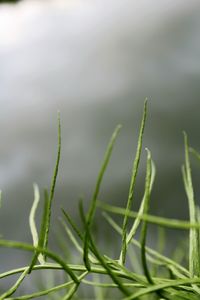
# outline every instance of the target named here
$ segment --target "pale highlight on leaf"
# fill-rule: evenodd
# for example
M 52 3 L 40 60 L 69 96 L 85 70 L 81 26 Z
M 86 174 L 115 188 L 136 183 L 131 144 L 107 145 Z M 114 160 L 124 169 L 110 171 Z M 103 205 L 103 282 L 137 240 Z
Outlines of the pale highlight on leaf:
M 39 203 L 40 197 L 39 188 L 37 184 L 35 184 L 33 185 L 34 193 L 34 199 L 32 207 L 30 211 L 29 220 L 29 224 L 32 236 L 34 248 L 38 246 L 38 234 L 36 225 L 35 220 L 35 216 L 37 208 Z
M 38 233 L 35 220 L 35 217 L 37 209 L 40 199 L 40 197 L 39 188 L 37 184 L 35 184 L 33 185 L 34 193 L 34 199 L 32 207 L 30 212 L 29 219 L 29 223 L 32 236 L 33 242 L 33 246 L 36 247 L 38 246 L 39 239 L 38 237 Z M 45 262 L 44 258 L 42 254 L 39 254 L 38 257 L 37 257 L 40 263 L 40 264 L 44 264 Z

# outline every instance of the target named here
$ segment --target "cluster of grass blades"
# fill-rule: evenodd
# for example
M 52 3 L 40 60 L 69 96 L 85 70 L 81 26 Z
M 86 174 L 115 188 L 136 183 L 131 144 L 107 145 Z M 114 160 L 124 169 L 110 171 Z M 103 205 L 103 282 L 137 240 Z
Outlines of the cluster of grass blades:
M 99 201 L 99 193 L 101 184 L 112 153 L 113 147 L 121 126 L 117 126 L 109 142 L 98 176 L 88 212 L 85 213 L 82 201 L 80 201 L 79 210 L 82 227 L 79 227 L 65 210 L 61 208 L 62 214 L 61 223 L 65 231 L 79 255 L 79 259 L 73 264 L 65 254 L 61 255 L 49 249 L 49 235 L 51 214 L 57 175 L 59 166 L 61 147 L 61 134 L 60 117 L 58 117 L 58 147 L 56 164 L 51 184 L 50 191 L 44 190 L 43 212 L 41 220 L 40 230 L 37 229 L 35 218 L 40 197 L 40 192 L 38 186 L 34 184 L 34 199 L 29 218 L 30 229 L 32 236 L 33 244 L 0 239 L 0 247 L 18 249 L 32 253 L 32 259 L 28 265 L 17 269 L 13 269 L 0 274 L 0 280 L 18 275 L 16 282 L 0 295 L 0 299 L 22 299 L 59 299 L 63 300 L 72 299 L 96 299 L 101 300 L 114 298 L 128 300 L 134 299 L 183 300 L 200 300 L 200 210 L 195 204 L 190 163 L 190 153 L 200 160 L 200 154 L 195 150 L 189 147 L 186 133 L 184 133 L 185 155 L 185 161 L 182 167 L 183 180 L 189 207 L 189 221 L 163 218 L 149 214 L 149 204 L 156 173 L 154 163 L 151 156 L 151 152 L 147 149 L 146 170 L 144 194 L 138 212 L 132 211 L 136 181 L 142 149 L 143 136 L 147 112 L 147 101 L 145 101 L 135 157 L 133 165 L 128 198 L 125 208 L 115 206 Z M 146 245 L 147 231 L 149 222 L 161 229 L 165 227 L 188 231 L 189 235 L 188 267 L 181 263 L 181 249 L 177 249 L 179 260 L 165 256 L 161 253 L 162 243 L 162 235 L 160 235 L 160 250 L 152 249 Z M 121 238 L 121 246 L 118 259 L 102 254 L 97 244 L 93 232 L 94 217 L 97 209 L 102 211 L 103 219 L 108 222 L 110 229 L 115 231 Z M 45 271 L 55 273 L 58 269 L 63 271 L 65 281 L 61 284 L 56 283 L 50 287 L 44 287 L 40 290 L 33 293 L 20 295 L 19 291 L 23 281 L 29 279 L 31 273 L 37 272 L 37 276 Z M 112 215 L 121 215 L 122 223 L 116 223 Z M 89 296 L 84 296 L 84 286 L 93 291 Z M 135 239 L 139 229 L 140 239 Z M 138 252 L 140 256 L 141 264 L 138 264 Z

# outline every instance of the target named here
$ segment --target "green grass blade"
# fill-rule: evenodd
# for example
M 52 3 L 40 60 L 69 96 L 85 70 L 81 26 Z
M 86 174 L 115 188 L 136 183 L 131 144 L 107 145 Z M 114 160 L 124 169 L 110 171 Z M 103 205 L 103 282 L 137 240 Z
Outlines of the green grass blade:
M 49 204 L 50 200 L 49 198 L 47 189 L 44 189 L 44 196 L 43 211 L 41 223 L 40 228 L 40 232 L 38 246 L 42 248 L 46 248 L 46 239 L 45 241 L 46 235 L 46 230 L 48 225 L 49 219 Z M 44 255 L 43 254 L 41 259 L 39 254 L 39 256 L 38 259 L 42 265 L 46 260 L 46 256 Z
M 46 228 L 45 232 L 44 243 L 44 248 L 47 248 L 48 244 L 48 238 L 50 226 L 51 212 L 51 208 L 54 195 L 55 188 L 59 165 L 61 152 L 61 125 L 60 118 L 60 114 L 58 111 L 58 145 L 56 162 L 53 177 L 51 183 L 49 199 L 48 203 L 48 211 Z
M 45 265 L 35 265 L 33 269 L 36 271 L 37 270 L 64 270 L 64 269 L 61 264 L 57 263 L 45 263 Z M 17 274 L 24 272 L 27 267 L 28 269 L 28 266 L 10 270 L 0 274 L 0 279 L 4 278 Z M 67 265 L 72 271 L 76 272 L 80 272 L 87 271 L 84 265 L 76 264 L 67 264 Z M 104 275 L 107 274 L 104 268 L 100 266 L 92 266 L 91 272 L 93 273 L 104 274 Z M 124 276 L 126 275 L 118 272 L 115 273 L 118 274 L 119 277 L 123 278 L 130 279 L 130 276 Z M 31 245 L 22 243 L 24 244 L 18 249 L 25 249 L 21 247 L 26 247 L 27 245 L 31 247 L 32 248 L 26 251 L 32 251 L 30 250 L 34 247 Z M 10 246 L 10 248 L 14 248 L 14 246 Z M 57 260 L 53 259 L 54 260 L 57 262 Z M 53 253 L 54 255 L 56 254 L 54 253 Z
M 200 207 L 198 206 L 197 205 L 195 210 L 196 214 L 196 220 L 200 225 Z M 199 244 L 198 247 L 200 250 L 200 229 L 198 229 L 198 236 L 199 236 L 198 240 Z
M 144 213 L 148 214 L 149 206 L 150 196 L 151 190 L 150 192 L 151 187 L 152 175 L 152 165 L 151 154 L 149 150 L 147 148 L 147 158 L 146 177 L 145 184 L 144 203 Z M 141 252 L 142 264 L 144 272 L 145 275 L 149 283 L 152 284 L 154 283 L 149 271 L 146 258 L 146 242 L 147 228 L 147 224 L 144 220 L 143 223 L 141 231 Z
M 125 263 L 127 248 L 127 232 L 128 220 L 129 216 L 128 214 L 130 211 L 132 205 L 133 199 L 134 191 L 136 180 L 138 169 L 141 155 L 143 136 L 146 119 L 147 111 L 147 99 L 144 104 L 144 107 L 142 121 L 141 123 L 139 135 L 137 147 L 135 158 L 133 164 L 131 180 L 129 190 L 128 199 L 126 209 L 126 213 L 124 217 L 123 224 L 122 229 L 123 227 L 122 242 L 122 247 L 120 256 L 120 260 L 121 264 Z
M 85 240 L 84 239 L 84 235 L 81 232 L 78 227 L 69 215 L 64 209 L 61 209 L 64 215 L 64 216 L 69 224 L 70 224 L 76 234 L 77 234 L 81 241 Z M 88 256 L 93 263 L 96 263 L 96 261 L 94 261 L 93 255 L 92 257 L 89 253 Z M 89 247 L 92 252 L 93 252 L 93 250 L 90 244 L 89 243 Z M 85 249 L 82 249 L 82 254 L 84 250 Z
M 105 172 L 111 157 L 112 152 L 116 139 L 121 128 L 121 125 L 118 125 L 114 131 L 112 135 L 106 150 L 104 157 L 103 162 L 98 175 L 96 184 L 94 192 L 90 206 L 87 218 L 87 225 L 89 230 L 92 224 L 96 208 L 96 204 L 100 189 L 100 188 L 103 178 Z M 90 270 L 90 265 L 88 257 L 88 252 L 89 246 L 87 233 L 86 231 L 84 238 L 84 257 L 83 257 L 86 267 L 87 265 L 88 270 Z
M 189 150 L 197 159 L 200 163 L 200 153 L 193 148 L 190 147 Z M 200 224 L 200 210 L 198 206 L 196 206 L 196 219 L 199 224 Z M 197 246 L 199 250 L 200 248 L 200 229 L 198 229 L 198 244 Z M 199 261 L 200 259 L 200 252 L 199 254 Z M 198 289 L 198 294 L 199 292 L 199 287 Z
M 98 175 L 96 184 L 90 207 L 89 210 L 87 218 L 87 222 L 90 229 L 91 222 L 92 223 L 96 207 L 96 202 L 99 194 L 100 188 L 103 178 L 105 172 L 111 157 L 112 152 L 114 145 L 115 142 L 121 128 L 121 125 L 118 125 L 114 131 L 112 135 L 105 153 L 104 157 L 103 162 Z
M 84 237 L 84 236 L 81 232 L 78 227 L 67 212 L 62 208 L 61 209 L 63 214 L 65 218 L 71 226 L 80 239 L 81 240 L 83 241 Z
M 60 218 L 60 221 L 63 227 L 65 232 L 68 236 L 72 243 L 75 247 L 77 251 L 83 255 L 83 249 L 72 232 L 67 225 L 64 220 Z M 91 262 L 95 263 L 96 261 L 89 253 L 89 258 Z
M 83 250 L 83 260 L 86 268 L 90 273 L 91 269 L 91 266 L 89 258 L 89 249 L 91 245 L 90 246 L 89 232 L 87 220 L 84 212 L 82 199 L 80 199 L 79 204 L 79 211 L 82 223 L 83 223 L 85 229 L 85 233 L 83 241 L 84 241 Z
M 76 250 L 82 254 L 83 252 L 83 250 L 81 246 L 78 242 L 77 240 L 70 229 L 69 228 L 63 219 L 60 218 L 60 221 L 63 227 L 65 232 L 68 236 L 74 246 L 75 246 Z
M 189 154 L 188 139 L 186 134 L 184 131 L 185 156 L 185 164 L 182 168 L 183 179 L 186 193 L 187 194 L 189 210 L 190 221 L 191 223 L 195 223 L 197 221 L 196 218 L 195 202 L 192 181 L 191 169 L 190 164 Z M 200 276 L 200 265 L 199 244 L 199 237 L 198 230 L 196 229 L 191 228 L 189 234 L 189 269 L 192 277 L 196 276 Z
M 145 212 L 144 213 L 145 203 L 145 193 L 140 207 L 140 208 L 137 216 L 129 233 L 127 237 L 127 246 L 130 243 L 132 238 L 134 237 L 138 227 L 139 227 L 141 220 L 140 216 L 142 216 Z M 155 166 L 153 162 L 152 160 L 151 165 L 151 175 L 150 190 L 150 194 L 151 192 L 155 178 L 156 170 L 155 171 Z

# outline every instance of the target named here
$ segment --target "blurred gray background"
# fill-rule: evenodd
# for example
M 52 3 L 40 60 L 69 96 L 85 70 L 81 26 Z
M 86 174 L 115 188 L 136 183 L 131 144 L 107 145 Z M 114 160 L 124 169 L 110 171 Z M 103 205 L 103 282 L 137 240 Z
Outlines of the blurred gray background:
M 148 116 L 143 145 L 151 150 L 157 169 L 157 178 L 152 196 L 151 213 L 169 217 L 188 218 L 187 203 L 181 177 L 181 165 L 184 158 L 182 129 L 187 131 L 192 146 L 200 149 L 199 130 L 200 88 L 200 2 L 196 0 L 135 1 L 129 0 L 58 0 L 46 1 L 26 0 L 13 4 L 0 4 L 0 188 L 2 192 L 2 207 L 0 213 L 0 232 L 5 238 L 31 241 L 28 225 L 28 215 L 33 199 L 33 182 L 37 182 L 42 192 L 43 187 L 49 187 L 56 157 L 57 137 L 57 109 L 61 111 L 62 133 L 62 156 L 55 197 L 53 219 L 55 223 L 60 214 L 60 206 L 65 207 L 77 218 L 77 207 L 79 195 L 84 195 L 86 206 L 91 197 L 98 172 L 107 143 L 116 125 L 121 122 L 123 127 L 115 147 L 109 168 L 103 182 L 100 198 L 109 203 L 125 205 L 127 197 L 133 158 L 135 154 L 138 131 L 142 113 L 144 99 L 148 97 Z M 143 158 L 138 179 L 134 209 L 138 207 L 144 186 L 145 151 L 143 151 Z M 194 168 L 194 176 L 195 190 L 198 194 L 198 166 Z

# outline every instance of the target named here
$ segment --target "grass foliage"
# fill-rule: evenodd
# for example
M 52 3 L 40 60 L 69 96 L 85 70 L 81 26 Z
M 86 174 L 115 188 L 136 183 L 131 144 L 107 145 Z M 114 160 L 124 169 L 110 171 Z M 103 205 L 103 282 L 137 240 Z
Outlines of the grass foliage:
M 163 218 L 149 214 L 150 200 L 156 173 L 150 150 L 146 149 L 146 170 L 144 194 L 138 212 L 133 210 L 135 187 L 142 150 L 143 137 L 147 113 L 147 101 L 145 101 L 143 113 L 132 171 L 127 202 L 123 207 L 114 206 L 99 200 L 99 194 L 104 175 L 112 154 L 114 145 L 121 127 L 117 126 L 109 142 L 98 176 L 88 211 L 85 212 L 82 200 L 79 204 L 80 218 L 82 222 L 81 228 L 77 225 L 65 209 L 61 208 L 61 216 L 60 220 L 64 230 L 78 254 L 75 264 L 70 259 L 70 255 L 66 255 L 65 251 L 59 254 L 49 248 L 49 239 L 51 215 L 57 176 L 59 168 L 61 149 L 61 131 L 60 118 L 58 114 L 58 148 L 55 168 L 49 191 L 45 190 L 43 194 L 43 211 L 39 231 L 35 218 L 40 200 L 40 191 L 38 186 L 34 183 L 34 199 L 29 218 L 30 230 L 33 242 L 32 244 L 0 239 L 0 247 L 11 248 L 32 253 L 32 258 L 29 264 L 20 268 L 10 270 L 0 274 L 0 280 L 9 279 L 17 276 L 17 280 L 6 290 L 0 285 L 1 292 L 0 299 L 20 300 L 41 298 L 46 299 L 96 299 L 101 300 L 114 298 L 128 300 L 134 299 L 183 300 L 200 300 L 200 210 L 195 201 L 190 160 L 190 155 L 194 155 L 196 159 L 200 161 L 200 154 L 194 149 L 189 147 L 187 135 L 184 131 L 185 161 L 182 167 L 183 182 L 188 201 L 189 221 Z M 95 214 L 97 209 L 102 212 L 102 218 L 121 239 L 121 249 L 118 249 L 119 255 L 118 259 L 104 254 L 97 245 L 93 229 Z M 189 235 L 188 256 L 182 245 L 176 249 L 174 257 L 170 258 L 161 253 L 164 247 L 163 228 L 167 227 L 187 231 Z M 23 293 L 22 284 L 24 280 L 32 280 L 30 274 L 35 273 L 42 278 L 46 274 L 53 274 L 55 279 L 52 286 L 44 286 L 40 290 L 27 294 Z M 146 245 L 148 225 L 150 223 L 155 225 L 160 229 L 158 248 L 152 249 Z M 63 272 L 63 282 L 61 285 L 56 279 L 58 269 Z M 115 215 L 121 216 L 121 223 L 115 221 Z M 66 239 L 62 238 L 60 243 L 64 244 Z M 136 233 L 140 235 L 136 240 Z M 70 245 L 69 250 L 74 253 Z

